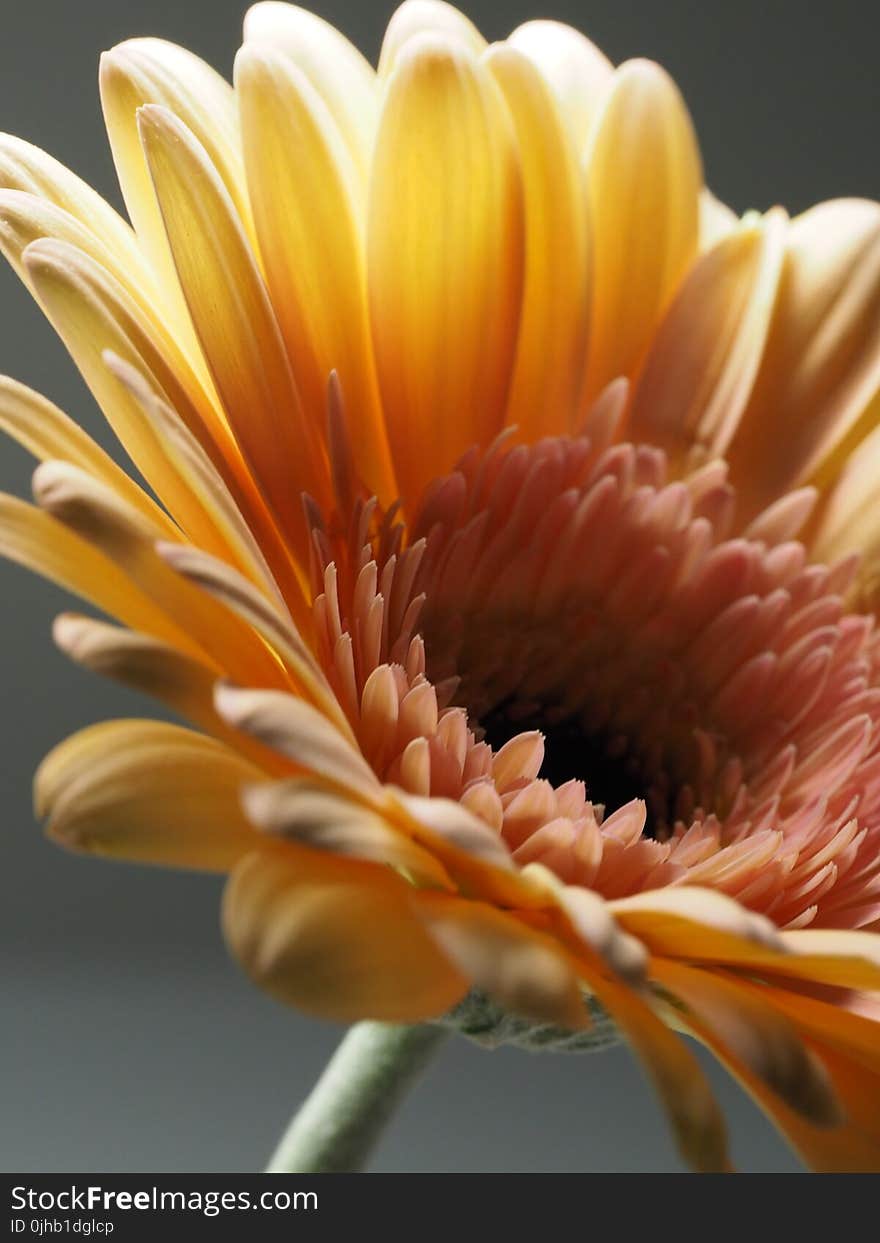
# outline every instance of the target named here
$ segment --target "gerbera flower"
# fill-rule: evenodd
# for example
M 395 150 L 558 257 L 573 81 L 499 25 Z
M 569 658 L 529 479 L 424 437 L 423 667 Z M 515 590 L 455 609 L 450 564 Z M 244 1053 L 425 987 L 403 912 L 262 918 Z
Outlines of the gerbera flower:
M 880 374 L 880 207 L 856 199 L 826 203 L 791 221 L 780 208 L 739 220 L 705 190 L 692 122 L 670 77 L 645 60 L 614 67 L 582 35 L 554 22 L 530 22 L 493 47 L 449 5 L 410 0 L 391 19 L 377 73 L 325 22 L 293 6 L 263 2 L 249 12 L 233 88 L 190 53 L 156 39 L 133 39 L 103 57 L 100 94 L 131 227 L 62 165 L 17 138 L 0 144 L 0 243 L 64 341 L 149 491 L 115 465 L 58 408 L 10 379 L 0 385 L 0 423 L 39 457 L 32 504 L 2 498 L 0 547 L 123 623 L 63 615 L 54 637 L 77 662 L 153 694 L 195 726 L 118 720 L 84 730 L 55 749 L 36 775 L 36 804 L 56 841 L 101 855 L 230 872 L 222 919 L 231 949 L 262 987 L 313 1014 L 344 1020 L 445 1021 L 490 1039 L 600 1042 L 608 1014 L 653 1075 L 686 1158 L 700 1169 L 727 1168 L 723 1121 L 681 1031 L 708 1044 L 815 1169 L 880 1168 L 880 641 L 875 623 L 880 533 L 875 505 Z

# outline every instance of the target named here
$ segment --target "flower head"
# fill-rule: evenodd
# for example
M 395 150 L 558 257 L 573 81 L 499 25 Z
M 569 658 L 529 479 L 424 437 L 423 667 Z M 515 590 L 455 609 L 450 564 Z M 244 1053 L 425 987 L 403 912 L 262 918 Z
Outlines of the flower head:
M 62 615 L 54 638 L 77 662 L 155 695 L 191 725 L 119 720 L 86 729 L 54 749 L 37 774 L 37 805 L 57 841 L 103 855 L 230 872 L 222 920 L 232 950 L 263 987 L 308 1011 L 333 1018 L 459 1021 L 473 1005 L 601 1042 L 606 1013 L 649 1067 L 687 1158 L 701 1169 L 727 1168 L 723 1121 L 680 1031 L 711 1047 L 816 1169 L 876 1169 L 880 1163 L 880 644 L 875 619 L 880 532 L 874 501 L 880 376 L 880 207 L 858 199 L 826 203 L 790 221 L 781 209 L 738 219 L 705 189 L 694 131 L 678 90 L 658 65 L 636 60 L 615 68 L 581 34 L 553 22 L 530 22 L 493 47 L 448 4 L 408 0 L 391 20 L 376 73 L 337 31 L 295 6 L 261 2 L 248 15 L 233 88 L 193 55 L 160 40 L 133 39 L 103 57 L 100 92 L 131 227 L 61 164 L 16 138 L 0 142 L 0 244 L 63 339 L 152 496 L 49 402 L 10 380 L 0 380 L 0 424 L 38 456 L 33 505 L 0 499 L 0 548 L 123 623 Z

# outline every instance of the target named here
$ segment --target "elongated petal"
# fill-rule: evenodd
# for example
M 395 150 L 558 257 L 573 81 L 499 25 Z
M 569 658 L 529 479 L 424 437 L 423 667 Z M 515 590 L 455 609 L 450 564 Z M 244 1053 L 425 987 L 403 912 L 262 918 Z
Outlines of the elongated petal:
M 196 437 L 221 462 L 225 460 L 225 441 L 237 452 L 227 432 L 214 413 L 193 403 L 186 368 L 177 366 L 180 360 L 169 354 L 135 304 L 111 275 L 81 250 L 58 240 L 42 239 L 29 245 L 23 256 L 24 267 L 40 301 L 129 456 L 169 509 L 184 501 L 178 475 L 139 404 L 127 393 L 106 365 L 104 355 L 107 350 L 150 379 L 154 387 L 166 397 Z
M 274 49 L 284 54 L 305 74 L 328 108 L 346 144 L 363 188 L 366 184 L 375 130 L 378 102 L 375 74 L 370 64 L 348 39 L 322 18 L 297 6 L 270 0 L 266 0 L 249 8 L 244 24 L 245 43 Z
M 127 574 L 110 559 L 51 515 L 17 498 L 0 493 L 0 554 L 46 578 L 127 624 L 192 652 L 198 650 L 189 638 L 171 618 L 131 581 Z
M 880 204 L 859 200 L 839 200 L 819 205 L 793 221 L 777 304 L 758 380 L 730 454 L 732 476 L 751 510 L 757 511 L 785 491 L 816 474 L 834 476 L 833 454 L 860 418 L 880 384 Z
M 314 655 L 306 645 L 292 621 L 280 613 L 245 579 L 229 566 L 190 546 L 179 544 L 159 544 L 156 551 L 173 570 L 183 578 L 217 599 L 261 635 L 276 654 L 299 692 L 321 707 L 328 719 L 335 722 L 344 736 L 352 737 L 347 720 Z
M 404 0 L 391 17 L 383 39 L 378 71 L 380 78 L 387 78 L 395 67 L 403 49 L 409 41 L 423 35 L 437 35 L 458 43 L 464 49 L 477 56 L 486 49 L 486 41 L 470 20 L 454 6 L 442 0 Z
M 342 789 L 372 795 L 379 788 L 378 780 L 356 748 L 315 708 L 291 695 L 278 692 L 238 689 L 221 685 L 217 690 L 216 706 L 223 719 L 236 728 L 253 735 L 267 746 L 285 756 L 300 768 L 325 778 Z
M 693 1055 L 635 991 L 601 978 L 591 978 L 590 985 L 596 996 L 612 1016 L 643 1065 L 656 1090 L 671 1124 L 680 1152 L 689 1165 L 701 1172 L 726 1172 L 730 1167 L 724 1121 L 705 1075 Z
M 632 375 L 640 362 L 657 323 L 697 250 L 699 224 L 699 195 L 702 188 L 701 162 L 691 122 L 678 89 L 662 69 L 647 61 L 631 61 L 620 67 L 595 128 L 587 155 L 586 174 L 593 233 L 594 287 L 586 398 L 592 398 L 619 375 Z
M 61 462 L 47 462 L 36 470 L 33 481 L 34 495 L 40 505 L 114 561 L 155 604 L 181 627 L 178 633 L 187 635 L 186 650 L 192 650 L 192 643 L 213 666 L 248 684 L 284 685 L 284 672 L 257 635 L 236 616 L 202 591 L 185 582 L 164 563 L 155 551 L 157 533 L 110 491 L 76 468 Z
M 708 188 L 704 188 L 700 198 L 700 250 L 705 251 L 710 249 L 730 234 L 737 226 L 738 218 L 735 212 L 728 206 L 719 200 Z
M 356 468 L 370 491 L 388 505 L 396 498 L 373 364 L 365 286 L 362 226 L 353 164 L 327 107 L 305 74 L 285 56 L 261 45 L 244 46 L 236 61 L 235 81 L 240 104 L 248 179 L 261 253 L 269 287 L 302 399 L 311 420 L 318 425 L 325 419 L 328 375 L 335 370 L 348 406 L 357 412 L 358 433 L 353 439 Z
M 380 383 L 399 486 L 407 502 L 412 503 L 428 479 L 448 469 L 473 442 L 487 443 L 502 425 L 519 318 L 523 243 L 521 189 L 510 122 L 490 72 L 455 44 L 422 35 L 408 43 L 389 79 L 377 140 L 368 223 L 368 275 L 371 313 Z
M 784 253 L 785 221 L 782 212 L 771 212 L 764 220 L 731 233 L 698 261 L 684 282 L 660 326 L 635 387 L 631 415 L 634 436 L 667 449 L 676 461 L 694 463 L 724 454 L 736 430 L 760 366 L 778 286 Z
M 572 144 L 548 86 L 528 58 L 504 43 L 491 48 L 485 59 L 501 89 L 512 115 L 519 147 L 523 181 L 525 217 L 525 275 L 522 313 L 506 421 L 519 427 L 528 441 L 570 430 L 583 369 L 589 306 L 587 224 L 581 174 Z
M 243 795 L 245 811 L 254 824 L 275 835 L 339 855 L 386 865 L 404 874 L 418 885 L 449 889 L 454 888 L 441 864 L 427 851 L 393 828 L 385 818 L 349 798 L 336 794 L 312 781 L 299 778 L 247 787 Z
M 68 613 L 57 617 L 53 625 L 53 637 L 58 647 L 73 660 L 89 670 L 153 697 L 202 730 L 221 740 L 267 773 L 279 774 L 290 770 L 279 756 L 227 725 L 214 709 L 214 690 L 217 680 L 217 670 L 186 652 L 148 635 L 111 625 L 92 618 Z
M 254 846 L 256 837 L 239 806 L 238 791 L 244 781 L 253 780 L 259 770 L 216 741 L 176 726 L 147 721 L 112 721 L 93 726 L 68 739 L 47 756 L 34 778 L 37 813 L 48 818 L 47 832 L 63 845 L 97 854 L 140 862 L 226 872 Z
M 70 462 L 107 485 L 164 532 L 166 538 L 176 538 L 177 529 L 149 496 L 72 420 L 46 398 L 23 385 L 7 377 L 0 377 L 0 428 L 21 444 L 40 461 L 56 459 Z
M 465 979 L 434 944 L 413 912 L 413 889 L 388 869 L 286 843 L 248 856 L 234 872 L 224 898 L 223 925 L 231 949 L 258 983 L 280 999 L 318 1016 L 348 1022 L 368 1018 L 385 1021 L 410 1022 L 436 1017 L 454 1005 L 466 991 Z
M 306 543 L 299 498 L 302 490 L 322 494 L 315 430 L 305 420 L 276 320 L 262 279 L 225 188 L 193 135 L 167 110 L 150 105 L 139 112 L 140 132 L 169 240 L 190 311 L 233 431 L 262 488 L 298 547 Z
M 791 1108 L 817 1126 L 836 1126 L 842 1121 L 827 1074 L 822 1065 L 799 1038 L 795 1028 L 769 1006 L 762 1003 L 760 996 L 742 988 L 734 980 L 665 961 L 656 967 L 657 977 L 687 1008 L 683 1020 L 700 1037 L 711 1031 L 714 1045 L 724 1048 L 732 1062 L 745 1068 Z
M 235 101 L 232 87 L 208 64 L 184 48 L 158 38 L 133 38 L 122 43 L 102 55 L 100 73 L 101 101 L 117 173 L 130 218 L 159 272 L 173 276 L 161 220 L 138 135 L 137 112 L 143 105 L 158 104 L 172 111 L 195 136 L 208 154 L 246 227 L 250 218 L 242 162 Z
M 614 68 L 606 56 L 579 31 L 563 23 L 550 20 L 534 20 L 525 23 L 513 31 L 508 40 L 511 45 L 532 60 L 555 95 L 578 156 L 582 157 L 586 149 L 592 125 L 611 86 Z
M 506 913 L 482 903 L 425 894 L 418 904 L 419 912 L 434 939 L 473 985 L 516 1014 L 578 1030 L 588 1025 L 588 1018 L 575 975 L 564 955 L 550 938 L 534 931 Z

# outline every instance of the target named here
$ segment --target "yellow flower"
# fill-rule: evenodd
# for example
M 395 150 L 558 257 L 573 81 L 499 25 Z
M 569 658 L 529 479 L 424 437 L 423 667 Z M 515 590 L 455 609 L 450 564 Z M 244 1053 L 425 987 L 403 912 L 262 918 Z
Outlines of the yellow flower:
M 553 22 L 530 22 L 491 48 L 457 10 L 429 0 L 408 0 L 390 22 L 377 72 L 327 23 L 291 5 L 263 2 L 249 12 L 233 88 L 188 52 L 153 38 L 125 42 L 102 59 L 101 101 L 132 228 L 72 173 L 20 139 L 0 141 L 0 244 L 62 338 L 155 501 L 50 402 L 9 379 L 0 380 L 0 424 L 38 456 L 33 505 L 0 498 L 0 549 L 123 623 L 62 615 L 54 636 L 77 662 L 153 694 L 196 727 L 118 720 L 87 729 L 58 746 L 37 773 L 37 803 L 55 840 L 103 855 L 230 872 L 223 921 L 231 949 L 263 987 L 310 1012 L 343 1020 L 431 1021 L 485 996 L 505 1012 L 577 1032 L 605 1010 L 651 1071 L 687 1159 L 701 1169 L 727 1168 L 723 1121 L 681 1031 L 711 1047 L 815 1169 L 880 1168 L 880 640 L 875 626 L 880 530 L 874 498 L 880 377 L 880 207 L 856 199 L 822 204 L 790 222 L 781 208 L 739 220 L 705 190 L 693 127 L 674 83 L 649 61 L 613 66 L 581 34 Z

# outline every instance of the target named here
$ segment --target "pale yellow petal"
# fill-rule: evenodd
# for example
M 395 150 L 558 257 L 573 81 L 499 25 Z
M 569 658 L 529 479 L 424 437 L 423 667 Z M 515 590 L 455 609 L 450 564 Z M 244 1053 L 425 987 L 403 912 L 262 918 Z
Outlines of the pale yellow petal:
M 270 0 L 266 0 L 249 8 L 244 21 L 244 43 L 277 50 L 292 60 L 322 98 L 334 120 L 353 160 L 362 193 L 367 183 L 378 108 L 378 94 L 375 73 L 368 61 L 336 28 L 317 15 L 297 6 Z
M 22 261 L 37 297 L 61 337 L 113 429 L 131 459 L 171 512 L 184 500 L 178 474 L 170 462 L 144 412 L 107 367 L 103 353 L 108 350 L 146 376 L 163 393 L 197 439 L 228 473 L 236 469 L 237 450 L 227 430 L 208 409 L 196 407 L 186 368 L 177 365 L 181 360 L 168 352 L 138 308 L 112 276 L 84 252 L 65 242 L 44 238 L 28 246 Z M 203 415 L 214 420 L 209 426 Z
M 454 888 L 441 864 L 426 850 L 392 827 L 385 818 L 363 805 L 307 779 L 290 778 L 286 780 L 250 786 L 243 793 L 243 803 L 247 815 L 255 825 L 274 835 L 342 856 L 382 864 L 398 871 L 419 886 L 448 889 Z
M 700 197 L 700 250 L 705 251 L 710 249 L 730 234 L 737 226 L 739 219 L 736 212 L 716 197 L 708 188 L 704 188 Z
M 744 515 L 756 512 L 794 485 L 838 474 L 837 447 L 853 446 L 849 437 L 880 385 L 880 204 L 859 200 L 838 200 L 819 205 L 793 221 L 778 298 L 762 366 L 750 401 L 729 454 L 732 477 L 744 501 Z
M 202 144 L 230 196 L 245 227 L 250 228 L 250 213 L 245 184 L 233 88 L 210 66 L 185 48 L 158 38 L 133 38 L 118 45 L 102 55 L 99 78 L 104 117 L 122 192 L 133 225 L 161 280 L 177 290 L 160 216 L 138 134 L 137 113 L 142 106 L 156 103 L 172 111 Z
M 206 593 L 188 584 L 164 563 L 155 550 L 157 532 L 105 486 L 65 462 L 46 462 L 36 470 L 33 482 L 34 493 L 39 505 L 105 554 L 179 627 L 178 634 L 186 636 L 185 649 L 191 652 L 193 644 L 215 668 L 242 682 L 253 685 L 284 686 L 287 680 L 280 663 L 252 629 Z M 175 635 L 174 646 L 181 646 Z
M 727 1172 L 730 1168 L 724 1120 L 702 1068 L 684 1044 L 653 1011 L 647 1001 L 633 990 L 600 977 L 590 978 L 590 988 L 618 1025 L 626 1039 L 642 1063 L 656 1090 L 673 1130 L 679 1150 L 686 1162 L 699 1172 Z
M 310 491 L 321 499 L 324 492 L 316 430 L 305 418 L 270 300 L 229 196 L 198 141 L 174 115 L 157 106 L 147 106 L 139 112 L 140 131 L 172 251 L 193 321 L 237 441 L 270 502 L 296 546 L 305 550 L 306 536 L 301 509 L 301 492 Z
M 779 283 L 785 244 L 785 218 L 782 212 L 771 212 L 762 220 L 736 230 L 699 259 L 685 279 L 659 327 L 635 386 L 630 417 L 634 437 L 665 448 L 678 466 L 694 466 L 726 452 L 748 400 L 760 366 Z
M 227 725 L 214 709 L 214 691 L 217 681 L 217 670 L 193 655 L 149 635 L 111 625 L 93 618 L 68 613 L 57 616 L 53 625 L 53 637 L 58 647 L 74 661 L 87 669 L 159 700 L 180 716 L 243 754 L 263 771 L 276 775 L 289 771 L 289 766 L 274 753 Z
M 179 531 L 158 506 L 78 425 L 46 398 L 9 377 L 0 377 L 0 427 L 40 461 L 56 459 L 69 462 L 98 479 L 120 495 L 171 539 L 178 538 Z
M 495 44 L 485 57 L 511 112 L 519 148 L 523 182 L 525 219 L 525 271 L 522 311 L 513 377 L 506 415 L 506 423 L 516 425 L 528 440 L 569 431 L 574 416 L 585 354 L 589 307 L 588 232 L 581 173 L 572 143 L 550 90 L 531 61 L 507 44 Z
M 234 872 L 224 898 L 223 923 L 228 942 L 245 969 L 262 987 L 287 1003 L 324 1018 L 348 1022 L 366 1019 L 407 1023 L 438 1016 L 455 1004 L 467 990 L 465 980 L 436 946 L 412 911 L 414 890 L 387 868 L 331 855 L 286 842 L 250 855 Z
M 36 814 L 47 819 L 47 833 L 63 845 L 95 854 L 138 862 L 222 872 L 231 869 L 255 844 L 257 837 L 240 808 L 238 793 L 243 783 L 254 779 L 260 771 L 217 741 L 179 727 L 150 721 L 108 721 L 79 732 L 55 748 L 42 763 L 35 777 Z
M 173 620 L 130 580 L 125 572 L 101 552 L 49 514 L 15 497 L 0 493 L 0 555 L 37 573 L 128 625 L 180 646 L 191 652 L 199 650 Z
M 507 42 L 534 62 L 556 97 L 578 155 L 582 157 L 586 149 L 592 125 L 610 88 L 613 75 L 613 65 L 595 45 L 576 29 L 561 22 L 550 20 L 532 20 L 514 29 Z
M 509 914 L 484 903 L 425 893 L 419 898 L 418 911 L 432 937 L 476 989 L 485 992 L 506 1009 L 525 1017 L 575 1030 L 588 1026 L 589 1020 L 576 977 L 565 955 L 550 938 L 533 930 Z
M 383 39 L 378 71 L 380 78 L 387 78 L 395 67 L 403 49 L 409 41 L 422 35 L 438 35 L 460 44 L 462 48 L 478 56 L 486 49 L 486 41 L 474 24 L 458 9 L 444 0 L 404 0 L 391 17 Z
M 586 159 L 587 188 L 592 223 L 594 280 L 591 330 L 585 399 L 592 399 L 613 379 L 636 371 L 660 318 L 697 251 L 702 170 L 693 127 L 678 88 L 660 67 L 648 61 L 629 61 L 619 68 L 594 129 Z
M 356 412 L 357 434 L 351 438 L 356 468 L 368 489 L 387 505 L 397 499 L 374 369 L 366 295 L 361 210 L 352 160 L 321 97 L 301 70 L 284 55 L 265 46 L 244 46 L 236 61 L 235 81 L 240 105 L 248 178 L 259 244 L 268 285 L 303 403 L 311 421 L 320 426 L 326 420 L 328 376 L 335 370 L 347 407 Z
M 523 229 L 521 187 L 511 124 L 492 74 L 456 43 L 421 35 L 408 42 L 389 79 L 377 140 L 368 227 L 368 280 L 374 344 L 394 463 L 403 497 L 411 506 L 429 479 L 448 470 L 467 447 L 492 440 L 503 423 L 519 318 L 522 274 Z

